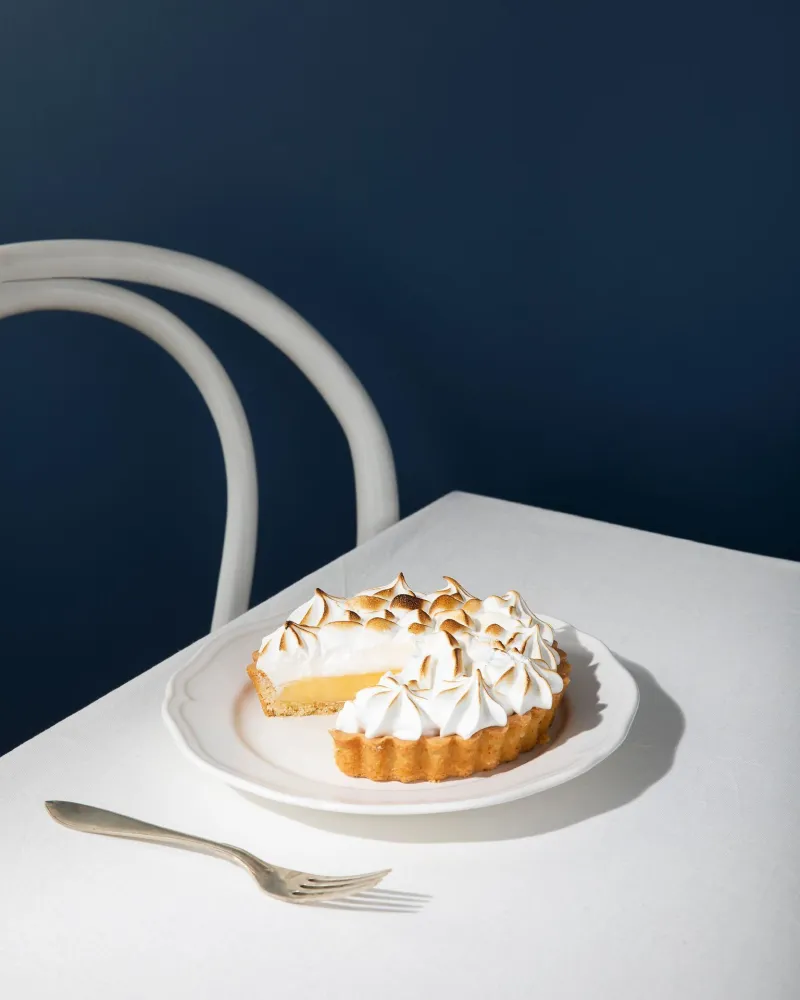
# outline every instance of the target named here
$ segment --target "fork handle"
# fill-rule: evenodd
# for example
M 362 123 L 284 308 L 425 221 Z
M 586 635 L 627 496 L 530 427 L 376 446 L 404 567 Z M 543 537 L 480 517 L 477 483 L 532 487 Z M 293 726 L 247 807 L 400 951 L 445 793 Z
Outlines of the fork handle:
M 52 817 L 64 826 L 83 832 L 159 844 L 193 850 L 245 864 L 248 853 L 232 846 L 151 824 L 137 819 L 89 805 L 65 801 L 47 801 L 45 805 Z

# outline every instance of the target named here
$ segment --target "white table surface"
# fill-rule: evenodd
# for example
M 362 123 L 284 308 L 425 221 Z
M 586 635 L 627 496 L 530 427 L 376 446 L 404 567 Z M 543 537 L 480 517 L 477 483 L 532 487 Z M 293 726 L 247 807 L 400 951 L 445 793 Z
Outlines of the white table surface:
M 604 640 L 632 671 L 640 687 L 641 708 L 625 746 L 590 773 L 562 787 L 504 807 L 433 817 L 351 817 L 267 806 L 246 798 L 194 767 L 170 740 L 159 715 L 165 684 L 188 653 L 178 654 L 5 756 L 0 763 L 0 996 L 17 1000 L 48 998 L 282 998 L 527 997 L 632 1000 L 684 997 L 780 1000 L 800 995 L 800 940 L 798 718 L 800 683 L 800 564 L 730 551 L 472 495 L 450 494 L 248 613 L 253 620 L 298 605 L 315 584 L 337 594 L 384 582 L 402 569 L 413 586 L 431 590 L 446 572 L 480 595 L 518 588 L 536 610 L 563 618 Z M 428 894 L 431 900 L 414 913 L 365 913 L 285 906 L 262 895 L 244 872 L 209 857 L 73 832 L 57 826 L 43 810 L 46 797 L 87 802 L 243 846 L 277 864 L 324 872 L 394 868 L 385 888 Z

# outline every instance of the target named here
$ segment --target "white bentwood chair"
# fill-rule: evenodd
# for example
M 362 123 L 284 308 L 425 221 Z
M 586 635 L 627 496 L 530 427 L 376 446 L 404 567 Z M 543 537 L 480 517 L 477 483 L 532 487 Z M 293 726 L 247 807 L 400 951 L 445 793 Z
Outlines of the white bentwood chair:
M 354 465 L 357 512 L 357 540 L 360 544 L 398 520 L 398 497 L 394 464 L 388 436 L 368 393 L 343 359 L 310 324 L 275 296 L 251 280 L 227 268 L 187 254 L 133 243 L 90 240 L 56 240 L 0 245 L 0 318 L 31 311 L 62 310 L 92 313 L 115 320 L 143 333 L 173 356 L 194 381 L 211 411 L 222 445 L 227 481 L 227 510 L 223 549 L 211 628 L 216 629 L 247 610 L 251 592 L 256 544 L 258 504 L 255 458 L 249 426 L 237 392 L 220 362 L 200 337 L 168 310 L 136 293 L 106 282 L 123 281 L 165 288 L 201 299 L 235 316 L 261 334 L 293 361 L 325 399 L 345 432 Z

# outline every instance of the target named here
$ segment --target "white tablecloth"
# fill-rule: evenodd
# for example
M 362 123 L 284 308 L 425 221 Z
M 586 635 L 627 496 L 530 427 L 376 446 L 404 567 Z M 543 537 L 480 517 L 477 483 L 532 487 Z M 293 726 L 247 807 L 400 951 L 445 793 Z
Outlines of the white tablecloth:
M 414 587 L 433 589 L 442 573 L 454 575 L 475 593 L 520 589 L 535 609 L 562 618 L 603 639 L 634 673 L 642 703 L 629 740 L 610 760 L 565 786 L 504 807 L 435 817 L 349 817 L 270 807 L 246 798 L 195 768 L 172 743 L 159 716 L 164 686 L 188 652 L 175 656 L 0 759 L 0 996 L 14 1000 L 240 998 L 458 997 L 467 1000 L 507 996 L 629 1000 L 686 998 L 779 1000 L 800 996 L 800 888 L 798 884 L 798 693 L 800 689 L 800 566 L 476 496 L 452 493 L 248 613 L 253 620 L 298 605 L 314 584 L 337 594 L 384 582 L 402 569 Z M 242 846 L 275 863 L 318 872 L 394 868 L 385 888 L 431 895 L 418 913 L 363 913 L 286 906 L 264 897 L 243 871 L 204 856 L 76 833 L 55 825 L 42 806 L 46 798 L 79 800 Z

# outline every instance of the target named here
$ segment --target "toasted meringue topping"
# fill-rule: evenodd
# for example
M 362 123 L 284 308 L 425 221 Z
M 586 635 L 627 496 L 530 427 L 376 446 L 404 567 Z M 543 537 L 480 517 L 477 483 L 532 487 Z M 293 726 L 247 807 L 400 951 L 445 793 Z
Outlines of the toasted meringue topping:
M 564 682 L 557 670 L 560 660 L 551 625 L 536 617 L 515 590 L 480 600 L 448 576 L 442 589 L 427 594 L 414 592 L 400 573 L 389 585 L 362 591 L 351 597 L 335 597 L 319 590 L 262 643 L 258 663 L 276 687 L 304 677 L 386 672 L 377 686 L 363 689 L 341 712 L 335 726 L 342 731 L 415 739 L 430 734 L 468 736 L 488 726 L 504 725 L 508 715 L 523 714 L 534 707 L 551 708 L 554 694 L 563 690 Z

